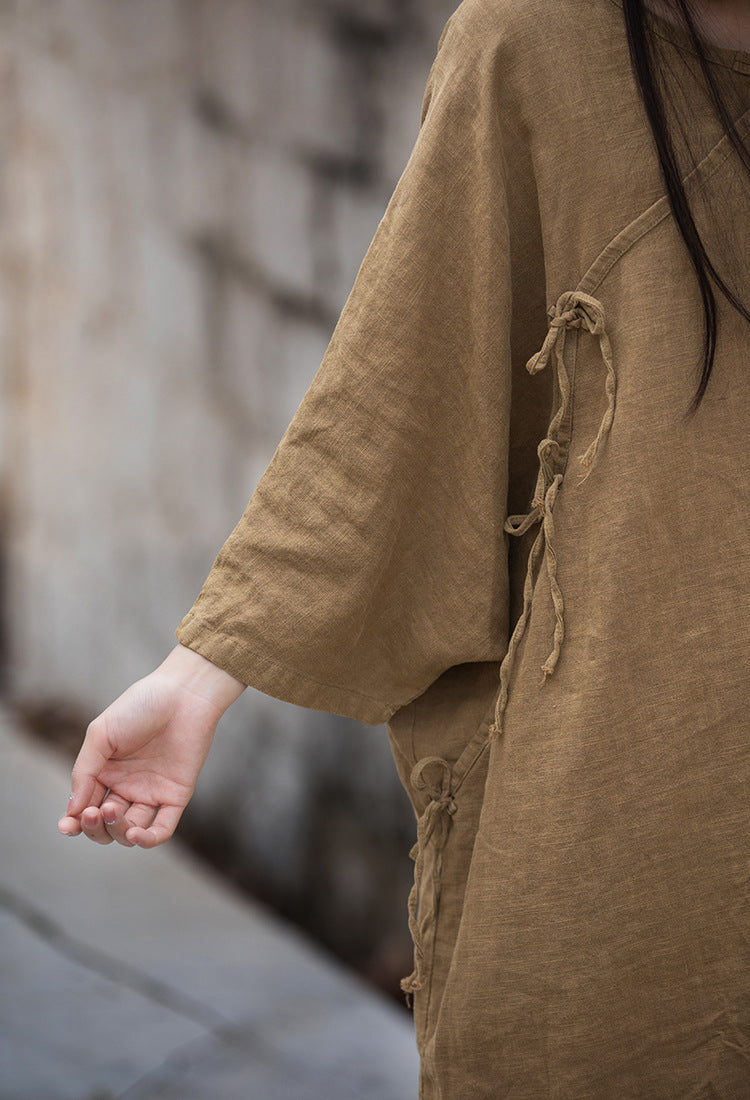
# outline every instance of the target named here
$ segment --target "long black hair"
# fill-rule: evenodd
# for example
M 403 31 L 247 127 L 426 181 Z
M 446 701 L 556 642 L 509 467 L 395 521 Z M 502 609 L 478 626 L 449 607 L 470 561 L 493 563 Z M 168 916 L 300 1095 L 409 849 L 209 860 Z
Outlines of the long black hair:
M 713 280 L 734 308 L 750 323 L 750 312 L 726 284 L 713 265 L 698 231 L 681 180 L 673 139 L 667 119 L 665 95 L 660 87 L 660 55 L 644 0 L 622 0 L 628 42 L 632 67 L 653 135 L 671 207 L 678 228 L 687 248 L 698 279 L 704 310 L 704 342 L 700 381 L 685 418 L 692 417 L 702 401 L 713 366 L 717 337 L 717 320 L 716 301 L 709 278 Z M 740 138 L 706 52 L 705 43 L 697 32 L 694 0 L 663 0 L 679 18 L 681 29 L 689 34 L 714 110 L 743 165 L 750 176 L 750 152 Z

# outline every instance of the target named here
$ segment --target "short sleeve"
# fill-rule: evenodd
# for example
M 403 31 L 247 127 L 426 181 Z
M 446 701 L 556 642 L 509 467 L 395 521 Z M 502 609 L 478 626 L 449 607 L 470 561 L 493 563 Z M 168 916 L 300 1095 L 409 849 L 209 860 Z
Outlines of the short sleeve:
M 506 515 L 511 387 L 510 342 L 512 296 L 505 169 L 497 97 L 498 64 L 491 40 L 464 27 L 456 12 L 445 26 L 427 82 L 417 140 L 364 258 L 321 365 L 237 525 L 220 550 L 196 600 L 175 631 L 177 639 L 246 684 L 281 700 L 379 725 L 427 689 L 445 670 L 458 663 L 501 660 L 508 645 L 508 548 L 503 526 Z

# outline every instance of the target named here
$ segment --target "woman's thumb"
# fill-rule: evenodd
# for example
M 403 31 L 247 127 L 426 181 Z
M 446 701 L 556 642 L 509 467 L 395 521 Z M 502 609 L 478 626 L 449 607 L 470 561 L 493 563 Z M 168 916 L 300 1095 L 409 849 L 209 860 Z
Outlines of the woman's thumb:
M 99 716 L 88 726 L 84 740 L 72 769 L 71 780 L 71 794 L 66 811 L 67 815 L 78 815 L 88 806 L 95 803 L 94 796 L 99 785 L 98 777 L 113 752 L 106 731 L 106 725 Z

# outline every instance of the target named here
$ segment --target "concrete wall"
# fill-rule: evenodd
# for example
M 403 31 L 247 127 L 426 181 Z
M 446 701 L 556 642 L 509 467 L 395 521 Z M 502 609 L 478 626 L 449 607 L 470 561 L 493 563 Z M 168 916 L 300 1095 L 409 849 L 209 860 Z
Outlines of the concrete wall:
M 5 693 L 38 724 L 62 714 L 82 739 L 86 724 L 130 684 L 158 664 L 175 643 L 174 628 L 194 600 L 220 545 L 234 526 L 319 365 L 354 277 L 416 138 L 426 77 L 452 0 L 17 0 L 0 5 L 0 476 L 2 603 L 0 626 Z M 391 982 L 411 968 L 405 906 L 412 868 L 413 817 L 397 778 L 384 730 L 288 707 L 249 689 L 225 716 L 180 831 L 359 965 Z

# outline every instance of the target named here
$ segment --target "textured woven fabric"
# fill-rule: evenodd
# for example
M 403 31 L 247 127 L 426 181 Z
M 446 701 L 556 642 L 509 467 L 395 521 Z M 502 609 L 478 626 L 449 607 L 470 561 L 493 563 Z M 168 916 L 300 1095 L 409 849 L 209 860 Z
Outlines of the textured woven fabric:
M 630 62 L 619 0 L 464 0 L 445 26 L 428 80 L 417 141 L 364 259 L 316 378 L 175 637 L 250 686 L 292 703 L 386 725 L 397 766 L 419 819 L 409 920 L 415 943 L 415 970 L 402 982 L 415 1011 L 423 1100 L 471 1097 L 574 1100 L 744 1098 L 750 1096 L 750 680 L 750 494 L 746 445 L 750 387 L 750 328 L 717 291 L 719 335 L 713 374 L 698 414 L 683 421 L 699 377 L 704 322 L 699 286 L 673 217 Z M 750 195 L 735 153 L 711 109 L 684 32 L 657 18 L 653 24 L 673 85 L 690 107 L 690 146 L 678 146 L 684 183 L 710 257 L 747 303 Z M 750 54 L 710 47 L 711 67 L 736 97 L 733 116 L 743 139 L 750 133 Z

